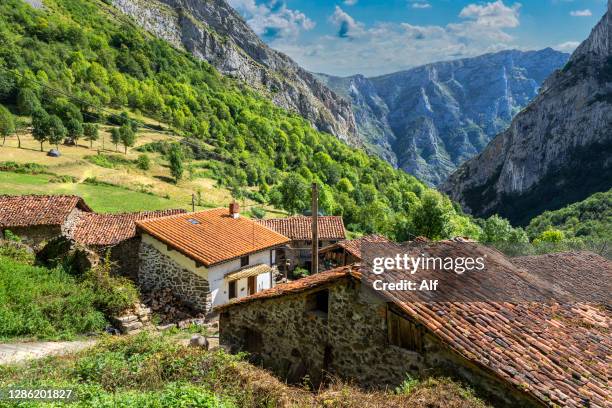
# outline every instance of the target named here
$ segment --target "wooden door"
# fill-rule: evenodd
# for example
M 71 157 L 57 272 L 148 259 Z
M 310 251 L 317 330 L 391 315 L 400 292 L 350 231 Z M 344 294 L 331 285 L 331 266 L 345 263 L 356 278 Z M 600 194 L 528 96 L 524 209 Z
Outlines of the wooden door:
M 248 294 L 251 295 L 255 293 L 256 293 L 256 276 L 250 276 L 252 277 L 248 277 Z

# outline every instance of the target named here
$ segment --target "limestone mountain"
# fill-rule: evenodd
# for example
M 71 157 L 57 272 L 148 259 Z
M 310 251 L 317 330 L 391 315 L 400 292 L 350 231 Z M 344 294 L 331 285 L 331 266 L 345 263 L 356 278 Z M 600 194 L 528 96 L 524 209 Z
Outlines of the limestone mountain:
M 569 55 L 549 49 L 525 52 L 512 50 L 452 61 L 435 63 L 379 77 L 369 78 L 360 75 L 344 78 L 318 75 L 331 89 L 351 101 L 357 124 L 359 135 L 371 149 L 387 160 L 432 185 L 440 184 L 459 165 L 481 151 L 494 136 L 509 125 L 514 115 L 527 105 L 537 94 L 544 79 L 567 62 Z
M 546 210 L 559 208 L 569 203 L 582 200 L 595 192 L 608 190 L 612 184 L 612 1 L 608 0 L 607 12 L 585 41 L 577 48 L 564 68 L 551 75 L 544 83 L 543 89 L 533 102 L 514 119 L 510 127 L 495 138 L 481 154 L 461 166 L 444 184 L 442 188 L 474 215 L 483 216 L 498 213 L 518 223 L 526 223 L 529 218 Z
M 349 103 L 339 97 L 311 74 L 299 66 L 287 56 L 268 47 L 248 26 L 239 14 L 223 0 L 111 0 L 112 4 L 123 13 L 130 16 L 141 26 L 158 37 L 168 41 L 178 48 L 185 49 L 197 57 L 207 61 L 222 73 L 235 77 L 268 94 L 277 105 L 300 114 L 307 119 L 320 130 L 328 132 L 353 145 L 359 145 L 354 117 Z

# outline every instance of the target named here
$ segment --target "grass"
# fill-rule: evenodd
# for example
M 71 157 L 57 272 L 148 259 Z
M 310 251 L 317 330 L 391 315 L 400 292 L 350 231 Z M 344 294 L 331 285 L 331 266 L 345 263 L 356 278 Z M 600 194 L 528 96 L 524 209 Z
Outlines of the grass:
M 18 337 L 24 337 L 40 339 L 70 339 L 77 335 L 102 330 L 106 324 L 104 315 L 94 307 L 96 295 L 92 289 L 79 283 L 61 268 L 49 269 L 28 265 L 0 256 L 0 325 L 0 340 Z
M 225 207 L 232 199 L 231 193 L 226 189 L 218 186 L 206 171 L 198 171 L 194 178 L 181 181 L 178 185 L 172 184 L 168 166 L 164 158 L 157 152 L 147 152 L 150 159 L 150 169 L 145 171 L 137 168 L 135 163 L 141 153 L 137 149 L 152 143 L 174 140 L 168 136 L 154 132 L 142 131 L 138 132 L 138 140 L 134 149 L 128 149 L 128 154 L 116 153 L 109 141 L 109 127 L 103 127 L 101 131 L 101 139 L 90 148 L 84 140 L 79 146 L 60 146 L 62 157 L 52 158 L 46 156 L 47 144 L 44 152 L 40 152 L 39 144 L 28 134 L 21 135 L 22 149 L 17 148 L 17 138 L 8 138 L 5 146 L 0 146 L 0 162 L 12 162 L 16 164 L 8 168 L 0 167 L 0 194 L 76 194 L 81 196 L 98 212 L 121 212 L 178 208 L 191 209 L 191 195 L 200 193 L 202 205 L 195 208 Z M 99 181 L 97 186 L 82 184 L 87 179 Z M 256 204 L 251 200 L 246 200 L 240 204 L 252 205 Z M 52 179 L 41 173 L 49 173 L 56 176 Z M 276 211 L 270 207 L 265 207 L 269 211 Z M 194 164 L 202 165 L 201 160 Z M 50 179 L 54 181 L 53 185 L 49 184 Z
M 4 194 L 14 195 L 25 194 L 71 194 L 81 196 L 96 212 L 126 212 L 175 208 L 188 208 L 188 203 L 156 196 L 149 194 L 128 190 L 121 187 L 106 185 L 82 183 L 50 183 L 54 176 L 46 175 L 32 175 L 7 172 L 0 172 L 0 191 Z
M 485 407 L 483 402 L 475 398 L 471 392 L 450 380 L 442 378 L 425 380 L 411 384 L 410 389 L 404 389 L 398 393 L 390 391 L 365 392 L 340 381 L 333 381 L 330 386 L 314 392 L 298 387 L 290 387 L 269 373 L 242 360 L 242 356 L 229 355 L 222 350 L 210 351 L 182 346 L 165 334 L 156 336 L 144 332 L 136 336 L 126 337 L 105 337 L 93 348 L 72 356 L 54 357 L 17 367 L 0 367 L 0 388 L 23 386 L 36 388 L 49 387 L 69 387 L 75 389 L 78 400 L 75 407 L 169 407 L 184 406 L 217 407 L 341 407 L 345 408 L 420 407 L 442 408 Z

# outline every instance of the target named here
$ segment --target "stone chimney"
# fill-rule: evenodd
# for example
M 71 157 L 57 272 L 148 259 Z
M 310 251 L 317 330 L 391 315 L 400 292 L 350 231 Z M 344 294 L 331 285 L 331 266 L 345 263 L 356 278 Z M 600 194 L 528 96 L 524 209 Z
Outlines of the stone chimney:
M 229 214 L 232 218 L 236 219 L 240 217 L 240 213 L 239 204 L 235 201 L 233 201 L 229 206 Z

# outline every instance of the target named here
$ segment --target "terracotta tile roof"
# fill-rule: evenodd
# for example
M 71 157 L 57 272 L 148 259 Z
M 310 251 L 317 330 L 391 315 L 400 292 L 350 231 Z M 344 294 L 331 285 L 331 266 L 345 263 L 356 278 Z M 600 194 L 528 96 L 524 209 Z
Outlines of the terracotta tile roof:
M 68 216 L 76 207 L 84 211 L 91 212 L 91 210 L 80 197 L 76 196 L 58 195 L 28 195 L 16 196 L 0 195 L 0 228 L 13 227 L 23 227 L 41 225 L 62 225 Z
M 80 213 L 75 219 L 73 224 L 68 230 L 66 234 L 68 237 L 81 244 L 86 245 L 98 245 L 100 246 L 113 245 L 136 236 L 136 222 L 173 215 L 183 214 L 187 211 L 180 209 L 169 209 L 171 210 L 148 211 L 132 213 L 112 214 Z
M 289 243 L 288 238 L 256 222 L 244 217 L 235 219 L 230 217 L 227 209 L 220 208 L 200 212 L 161 218 L 149 221 L 143 221 L 136 223 L 140 229 L 192 259 L 206 266 L 210 266 L 252 253 Z
M 329 251 L 338 248 L 342 248 L 355 257 L 361 260 L 361 248 L 362 244 L 367 243 L 382 243 L 391 242 L 383 236 L 374 234 L 375 235 L 370 235 L 364 236 L 360 238 L 352 240 L 344 240 L 331 245 L 326 246 L 320 250 L 321 253 Z
M 415 298 L 414 292 L 381 292 L 378 293 L 397 305 L 413 318 L 421 323 L 452 349 L 482 368 L 549 406 L 580 407 L 610 407 L 610 397 L 608 380 L 612 345 L 609 329 L 611 316 L 609 306 L 600 306 L 583 303 L 564 304 L 526 303 L 514 303 L 490 301 L 452 302 L 422 302 Z M 492 251 L 473 245 L 489 256 L 488 263 L 504 278 L 514 275 L 520 277 L 533 268 L 547 268 L 552 274 L 553 266 L 566 265 L 553 273 L 587 277 L 596 275 L 605 280 L 612 272 L 612 263 L 604 258 L 588 253 L 558 254 L 507 260 L 500 253 L 496 259 Z M 351 276 L 359 279 L 358 266 L 349 266 L 332 270 L 273 288 L 222 306 L 221 310 L 249 302 L 301 292 Z M 462 243 L 447 241 L 439 243 L 431 243 L 427 250 L 431 254 L 453 250 L 460 253 Z
M 310 216 L 294 216 L 294 217 L 260 220 L 256 221 L 261 224 L 293 240 L 312 240 L 312 232 L 311 228 L 312 220 Z M 326 240 L 339 240 L 347 238 L 342 218 L 338 216 L 319 216 L 318 221 L 318 231 L 319 239 Z
M 281 284 L 246 297 L 235 299 L 226 304 L 217 307 L 214 309 L 220 311 L 240 304 L 247 303 L 258 300 L 280 297 L 286 295 L 298 293 L 328 284 L 351 275 L 358 278 L 359 276 L 359 265 L 349 265 L 313 275 L 287 283 Z

